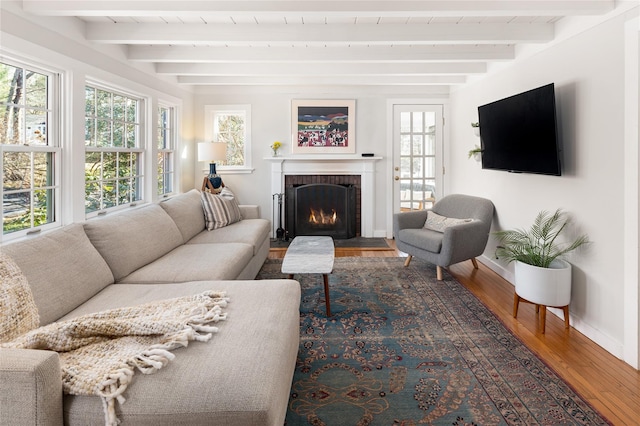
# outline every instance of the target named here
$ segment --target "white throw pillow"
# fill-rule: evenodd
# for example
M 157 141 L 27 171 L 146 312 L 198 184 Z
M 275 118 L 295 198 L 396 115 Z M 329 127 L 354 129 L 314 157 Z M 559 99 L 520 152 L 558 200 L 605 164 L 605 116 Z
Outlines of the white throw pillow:
M 445 229 L 451 226 L 463 223 L 468 223 L 474 220 L 469 218 L 464 219 L 450 218 L 443 216 L 437 214 L 431 211 L 427 211 L 427 218 L 424 224 L 424 228 L 439 232 L 444 233 Z
M 221 228 L 241 220 L 242 218 L 238 204 L 233 193 L 225 186 L 220 193 L 214 194 L 207 192 L 201 192 L 201 199 L 204 212 L 206 228 L 210 230 Z

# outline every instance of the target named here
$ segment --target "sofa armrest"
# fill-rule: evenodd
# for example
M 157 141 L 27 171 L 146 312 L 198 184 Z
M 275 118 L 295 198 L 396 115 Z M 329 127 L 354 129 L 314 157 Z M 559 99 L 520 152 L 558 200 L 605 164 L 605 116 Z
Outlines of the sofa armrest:
M 56 352 L 40 350 L 0 348 L 0 411 L 0 425 L 63 425 L 63 391 L 59 358 Z
M 260 217 L 259 205 L 239 205 L 239 208 L 241 212 L 243 220 L 244 219 L 259 219 Z

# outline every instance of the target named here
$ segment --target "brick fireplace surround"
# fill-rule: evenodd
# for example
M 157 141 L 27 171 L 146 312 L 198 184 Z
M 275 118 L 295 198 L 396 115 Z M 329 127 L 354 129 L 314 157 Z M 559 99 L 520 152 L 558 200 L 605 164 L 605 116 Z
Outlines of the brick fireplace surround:
M 317 184 L 347 185 L 355 187 L 356 192 L 355 205 L 355 227 L 356 237 L 361 235 L 361 175 L 285 175 L 285 194 L 291 188 L 302 185 Z M 292 201 L 287 198 L 288 202 Z
M 334 176 L 334 183 L 335 179 L 342 180 L 341 175 L 352 176 L 360 176 L 360 186 L 359 195 L 360 227 L 356 229 L 362 237 L 373 237 L 374 208 L 375 163 L 383 157 L 362 157 L 358 154 L 352 155 L 319 155 L 297 155 L 277 157 L 269 157 L 264 159 L 271 162 L 271 194 L 285 193 L 285 181 L 291 182 L 292 178 L 286 179 L 287 176 L 299 176 L 298 179 L 309 179 L 300 176 L 316 176 L 315 179 L 330 180 L 323 176 Z

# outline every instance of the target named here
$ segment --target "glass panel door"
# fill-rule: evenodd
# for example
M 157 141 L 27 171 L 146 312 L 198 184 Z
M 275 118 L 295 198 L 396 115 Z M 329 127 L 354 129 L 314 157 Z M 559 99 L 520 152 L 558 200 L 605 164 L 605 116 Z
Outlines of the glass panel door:
M 394 105 L 394 212 L 429 209 L 442 194 L 442 150 L 443 138 L 442 123 L 443 107 L 439 105 Z

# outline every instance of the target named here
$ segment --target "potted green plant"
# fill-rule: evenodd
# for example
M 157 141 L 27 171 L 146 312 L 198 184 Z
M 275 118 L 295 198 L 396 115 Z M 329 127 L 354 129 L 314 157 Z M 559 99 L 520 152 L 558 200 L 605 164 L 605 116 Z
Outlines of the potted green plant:
M 570 222 L 563 210 L 559 209 L 552 214 L 546 211 L 540 212 L 529 230 L 519 229 L 498 231 L 493 233 L 499 244 L 496 250 L 496 256 L 509 262 L 515 261 L 515 289 L 518 296 L 534 304 L 555 307 L 564 307 L 569 305 L 571 294 L 571 265 L 563 259 L 567 254 L 589 242 L 588 235 L 581 235 L 571 242 L 559 243 L 558 237 Z
M 471 125 L 472 129 L 473 127 L 474 135 L 476 136 L 480 136 L 479 123 L 480 122 L 472 122 Z
M 468 159 L 472 158 L 472 157 L 477 161 L 479 162 L 481 159 L 481 155 L 482 151 L 481 147 L 476 144 L 474 148 L 468 151 Z

